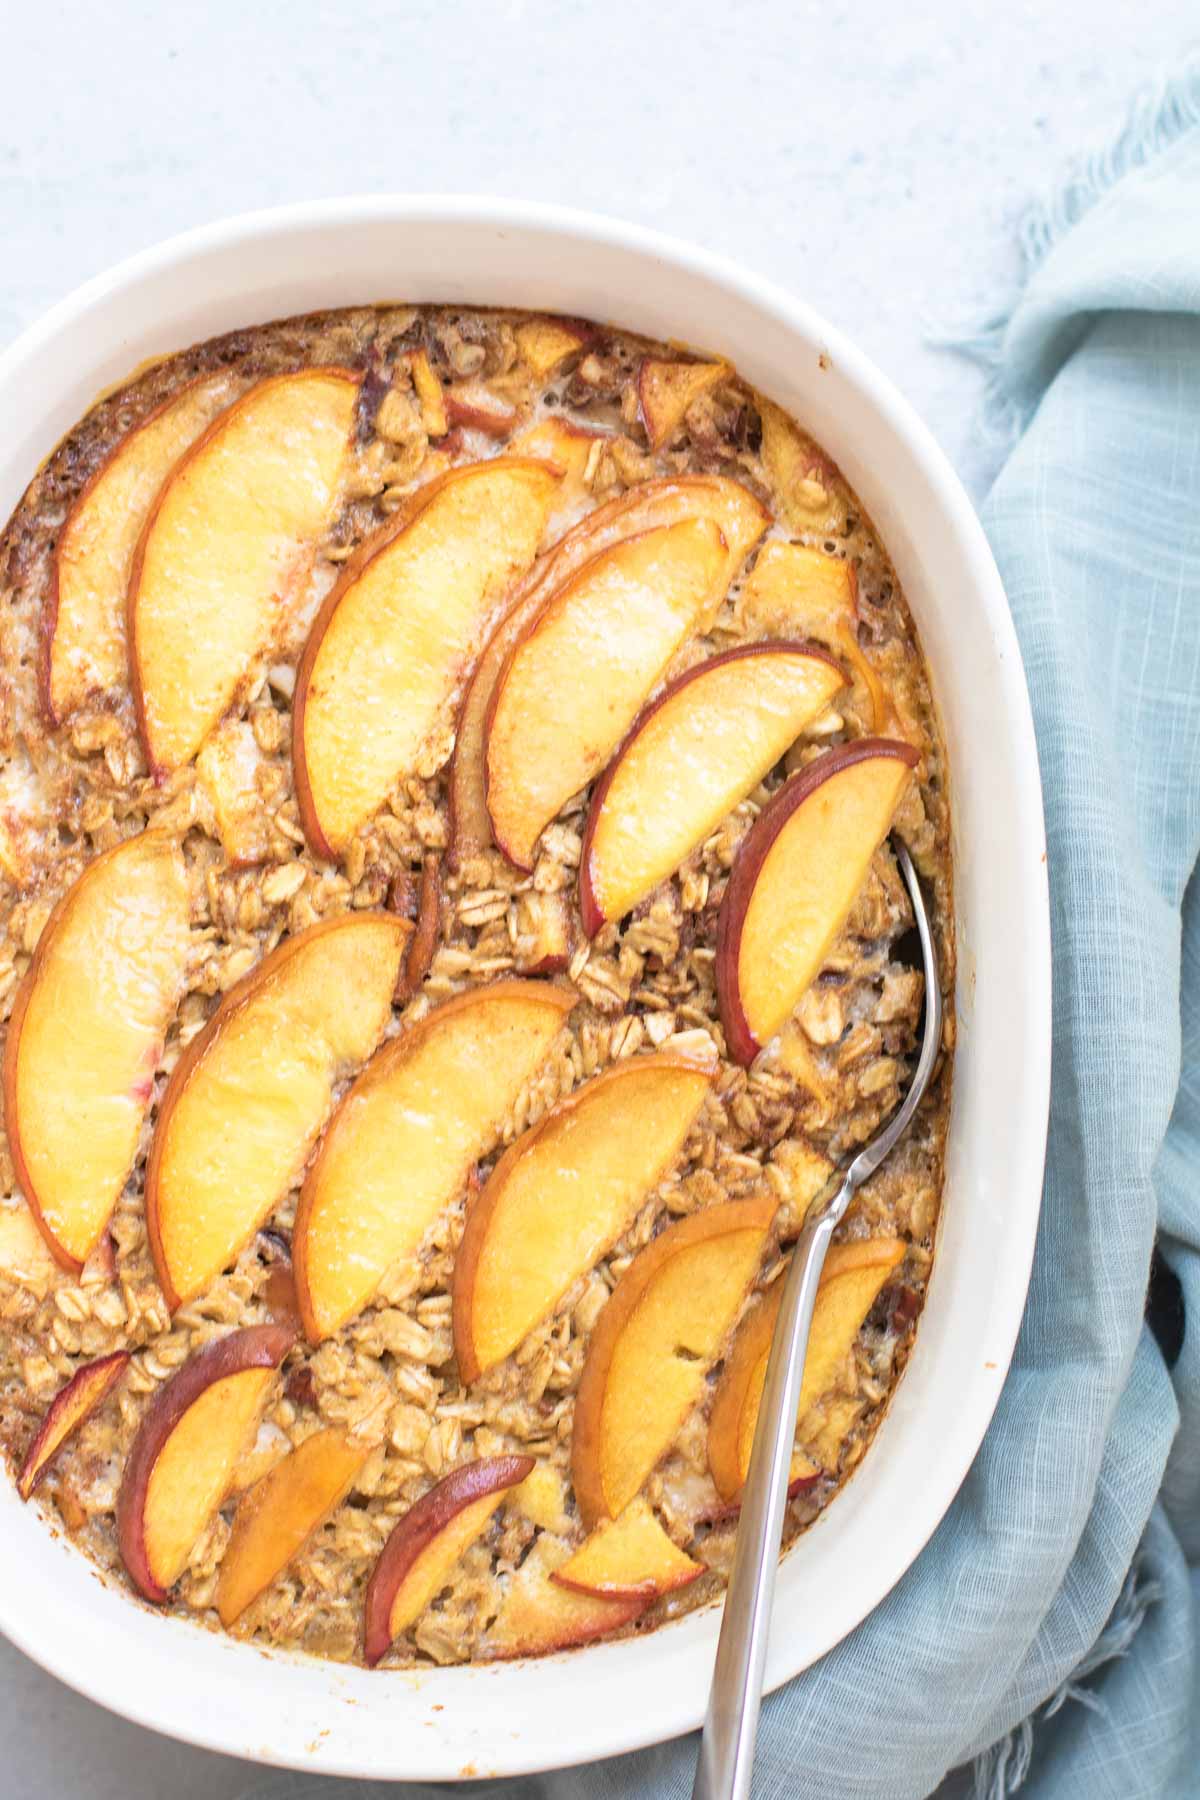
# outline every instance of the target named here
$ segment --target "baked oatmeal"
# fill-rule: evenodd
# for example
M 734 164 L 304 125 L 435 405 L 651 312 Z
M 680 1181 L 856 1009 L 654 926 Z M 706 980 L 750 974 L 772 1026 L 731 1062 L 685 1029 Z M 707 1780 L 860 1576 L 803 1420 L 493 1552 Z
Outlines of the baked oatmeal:
M 533 1654 L 656 1626 L 719 1595 L 727 1575 L 781 1274 L 808 1201 L 897 1105 L 913 1067 L 924 996 L 909 904 L 888 839 L 904 839 L 929 892 L 945 994 L 954 988 L 947 768 L 918 639 L 886 551 L 837 468 L 798 424 L 721 362 L 578 319 L 398 304 L 325 313 L 242 330 L 165 359 L 98 402 L 37 473 L 0 541 L 0 974 L 6 1132 L 0 1143 L 0 1435 L 20 1491 L 133 1596 L 264 1645 L 395 1667 Z M 797 1427 L 787 1534 L 808 1526 L 861 1461 L 910 1353 L 934 1250 L 950 1092 L 953 1008 L 947 1007 L 943 1063 L 913 1128 L 840 1227 L 821 1286 Z

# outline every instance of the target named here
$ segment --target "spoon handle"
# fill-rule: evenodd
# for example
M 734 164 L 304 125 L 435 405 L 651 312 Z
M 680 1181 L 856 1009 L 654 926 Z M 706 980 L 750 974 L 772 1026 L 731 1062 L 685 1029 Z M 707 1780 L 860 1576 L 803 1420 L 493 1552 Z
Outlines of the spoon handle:
M 769 1358 L 742 1504 L 692 1800 L 748 1800 L 769 1630 L 802 1377 L 817 1290 L 827 1250 L 842 1208 L 835 1204 L 810 1215 L 796 1243 L 787 1274 Z
M 924 977 L 924 1027 L 916 1069 L 904 1100 L 882 1130 L 812 1200 L 787 1272 L 768 1362 L 741 1511 L 692 1800 L 748 1800 L 777 1567 L 801 1385 L 817 1290 L 830 1241 L 855 1192 L 879 1167 L 908 1128 L 932 1079 L 942 1038 L 943 1016 L 936 950 L 919 879 L 906 847 L 897 841 L 894 852 L 909 891 L 921 945 Z

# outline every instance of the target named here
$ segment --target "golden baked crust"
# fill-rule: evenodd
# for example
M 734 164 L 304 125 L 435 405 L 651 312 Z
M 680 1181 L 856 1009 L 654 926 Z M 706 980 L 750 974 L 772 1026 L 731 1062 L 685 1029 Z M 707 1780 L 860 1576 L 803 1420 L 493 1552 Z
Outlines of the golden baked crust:
M 643 412 L 646 364 L 682 355 L 613 329 L 588 329 L 574 353 L 540 376 L 520 347 L 528 314 L 394 306 L 332 312 L 248 329 L 167 358 L 97 404 L 38 472 L 0 540 L 0 1015 L 5 1021 L 54 904 L 97 855 L 152 824 L 180 845 L 189 880 L 194 956 L 164 1050 L 134 1169 L 104 1237 L 77 1275 L 56 1267 L 17 1226 L 24 1209 L 8 1144 L 0 1143 L 0 1437 L 15 1468 L 47 1403 L 81 1364 L 125 1349 L 133 1360 L 115 1395 L 64 1446 L 39 1491 L 49 1511 L 99 1566 L 122 1576 L 113 1517 L 121 1471 L 148 1398 L 196 1350 L 231 1327 L 263 1323 L 286 1305 L 294 1191 L 228 1272 L 171 1319 L 155 1276 L 143 1208 L 143 1175 L 157 1107 L 168 1074 L 226 992 L 290 933 L 352 909 L 389 907 L 416 918 L 421 881 L 442 896 L 425 976 L 396 1011 L 389 1033 L 484 980 L 542 969 L 547 941 L 567 942 L 565 978 L 581 1002 L 504 1125 L 496 1156 L 569 1091 L 614 1063 L 652 1050 L 722 1046 L 714 977 L 715 919 L 738 846 L 784 774 L 873 727 L 870 685 L 856 680 L 747 800 L 629 918 L 582 937 L 575 887 L 587 793 L 570 801 L 543 834 L 532 872 L 522 874 L 494 847 L 448 859 L 447 772 L 461 687 L 443 708 L 413 770 L 332 865 L 310 853 L 300 821 L 290 756 L 294 675 L 312 618 L 344 565 L 433 475 L 504 448 L 537 420 L 558 416 L 596 434 L 552 532 L 648 478 L 702 472 L 735 477 L 773 513 L 767 544 L 803 543 L 852 566 L 858 593 L 858 645 L 921 762 L 895 821 L 931 891 L 945 993 L 954 987 L 947 767 L 923 660 L 902 592 L 870 522 L 828 457 L 725 367 L 697 386 L 676 431 L 652 450 Z M 835 1158 L 866 1138 L 895 1106 L 909 1073 L 921 1008 L 921 974 L 912 965 L 908 897 L 885 844 L 819 976 L 778 1039 L 746 1070 L 727 1059 L 675 1166 L 619 1241 L 507 1361 L 464 1388 L 453 1358 L 451 1279 L 467 1194 L 430 1228 L 418 1258 L 391 1269 L 373 1303 L 320 1347 L 293 1351 L 253 1451 L 239 1464 L 231 1496 L 198 1540 L 169 1604 L 210 1627 L 235 1498 L 321 1425 L 344 1425 L 372 1446 L 350 1497 L 241 1618 L 239 1633 L 337 1659 L 361 1657 L 363 1590 L 390 1530 L 433 1481 L 474 1456 L 534 1455 L 560 1476 L 558 1537 L 583 1538 L 568 1482 L 574 1399 L 589 1335 L 615 1281 L 666 1222 L 768 1188 L 783 1202 L 760 1287 L 774 1280 L 819 1158 Z M 308 581 L 202 756 L 157 782 L 147 771 L 128 684 L 87 698 L 56 726 L 46 722 L 46 642 L 56 546 L 70 509 L 115 447 L 192 382 L 224 372 L 223 400 L 266 376 L 321 365 L 359 373 L 350 473 Z M 903 1238 L 907 1247 L 835 1385 L 808 1416 L 802 1450 L 818 1475 L 790 1505 L 790 1530 L 809 1524 L 862 1457 L 907 1358 L 926 1287 L 942 1184 L 953 1027 L 949 1009 L 943 1070 L 913 1132 L 860 1196 L 839 1238 Z M 506 1582 L 546 1523 L 516 1501 L 499 1509 L 444 1591 L 392 1648 L 388 1666 L 480 1658 Z M 643 1630 L 720 1592 L 734 1538 L 707 1467 L 709 1391 L 644 1489 L 669 1535 L 708 1564 L 709 1574 L 655 1603 L 628 1629 Z M 746 603 L 754 552 L 708 631 L 677 654 L 667 676 L 770 630 L 769 605 Z M 413 364 L 419 351 L 466 423 L 438 420 Z

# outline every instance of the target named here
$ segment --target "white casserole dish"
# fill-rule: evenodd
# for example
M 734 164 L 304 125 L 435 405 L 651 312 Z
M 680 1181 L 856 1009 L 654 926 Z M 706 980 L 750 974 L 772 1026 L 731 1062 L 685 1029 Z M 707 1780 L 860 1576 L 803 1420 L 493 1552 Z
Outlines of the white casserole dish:
M 743 375 L 796 414 L 845 470 L 889 548 L 917 623 L 945 728 L 952 777 L 959 947 L 957 1060 L 945 1199 L 934 1274 L 911 1361 L 861 1472 L 786 1558 L 778 1586 L 767 1682 L 773 1688 L 806 1667 L 852 1630 L 902 1576 L 944 1515 L 984 1435 L 1001 1389 L 1024 1305 L 1039 1212 L 1050 1072 L 1050 948 L 1042 808 L 1035 744 L 1018 648 L 997 571 L 969 500 L 931 436 L 879 371 L 800 301 L 710 255 L 626 224 L 559 209 L 473 198 L 371 197 L 307 205 L 233 219 L 174 239 L 80 288 L 0 356 L 0 520 L 7 518 L 36 467 L 100 393 L 144 362 L 219 332 L 312 309 L 388 299 L 518 305 L 592 316 L 729 355 Z M 0 1630 L 52 1673 L 110 1709 L 183 1740 L 265 1762 L 381 1779 L 511 1775 L 614 1754 L 694 1728 L 703 1715 L 719 1618 L 712 1608 L 650 1635 L 528 1663 L 412 1674 L 344 1668 L 255 1649 L 152 1612 L 109 1583 L 4 1482 L 0 1484 Z

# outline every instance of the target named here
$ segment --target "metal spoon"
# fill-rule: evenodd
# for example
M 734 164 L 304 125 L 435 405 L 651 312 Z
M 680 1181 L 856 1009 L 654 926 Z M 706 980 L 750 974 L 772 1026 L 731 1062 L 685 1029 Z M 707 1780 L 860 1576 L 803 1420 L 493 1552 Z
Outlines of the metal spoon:
M 818 1284 L 829 1244 L 857 1189 L 878 1169 L 908 1128 L 928 1085 L 941 1041 L 943 1009 L 929 918 L 914 867 L 903 844 L 895 843 L 896 855 L 912 900 L 921 945 L 925 980 L 924 1032 L 917 1067 L 904 1101 L 877 1136 L 836 1173 L 812 1202 L 792 1254 L 770 1352 L 741 1511 L 692 1800 L 748 1800 L 760 1708 L 770 1620 L 801 1383 Z

